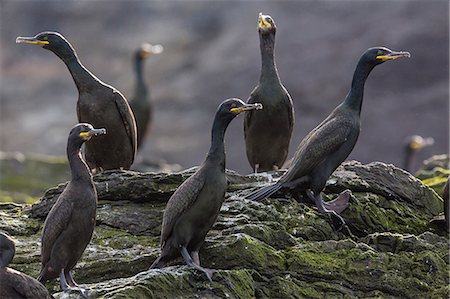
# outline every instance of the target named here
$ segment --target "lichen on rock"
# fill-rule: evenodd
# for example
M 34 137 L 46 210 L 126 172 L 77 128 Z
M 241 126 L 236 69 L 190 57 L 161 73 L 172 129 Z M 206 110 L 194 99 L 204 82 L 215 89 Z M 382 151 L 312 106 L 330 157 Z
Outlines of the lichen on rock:
M 94 177 L 99 196 L 97 223 L 93 238 L 75 269 L 76 280 L 90 289 L 90 298 L 358 298 L 443 298 L 449 295 L 448 237 L 445 231 L 430 227 L 429 221 L 442 211 L 442 200 L 436 193 L 410 174 L 393 166 L 377 162 L 365 165 L 351 160 L 338 168 L 329 180 L 323 194 L 325 199 L 331 199 L 347 188 L 352 191 L 349 208 L 343 213 L 349 230 L 336 231 L 331 220 L 326 216 L 319 214 L 307 200 L 297 202 L 286 189 L 259 203 L 244 200 L 245 195 L 268 183 L 262 176 L 243 176 L 227 170 L 229 188 L 217 222 L 208 234 L 200 253 L 202 266 L 217 269 L 210 283 L 202 273 L 184 265 L 181 259 L 162 269 L 147 270 L 159 253 L 159 234 L 165 203 L 178 186 L 193 173 L 195 169 L 173 174 L 161 173 L 142 173 L 130 171 L 107 171 Z M 17 204 L 0 204 L 0 229 L 12 234 L 17 239 L 17 252 L 11 267 L 36 277 L 40 269 L 39 248 L 42 223 L 55 200 L 64 188 L 64 183 L 47 191 L 42 199 L 32 206 Z M 46 284 L 58 298 L 80 298 L 78 294 L 61 294 L 57 280 Z M 281 171 L 273 174 L 276 179 Z

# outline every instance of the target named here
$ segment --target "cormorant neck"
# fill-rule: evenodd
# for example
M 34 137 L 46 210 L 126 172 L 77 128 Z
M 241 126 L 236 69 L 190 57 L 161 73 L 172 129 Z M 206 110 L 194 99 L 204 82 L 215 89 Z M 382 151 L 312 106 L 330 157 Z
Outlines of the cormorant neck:
M 364 87 L 366 80 L 368 76 L 375 66 L 374 64 L 369 64 L 365 59 L 361 58 L 357 65 L 356 69 L 355 69 L 351 86 L 351 89 L 345 101 L 346 106 L 358 111 L 360 113 L 362 105 L 364 91 Z
M 71 175 L 72 181 L 91 181 L 92 177 L 91 173 L 86 163 L 82 158 L 80 148 L 81 150 L 81 145 L 73 145 L 69 142 L 67 146 L 67 154 L 71 171 Z
M 225 171 L 225 155 L 224 138 L 225 132 L 231 120 L 223 119 L 219 119 L 217 114 L 213 124 L 212 133 L 211 146 L 206 159 L 208 161 L 216 163 L 220 166 L 223 171 Z
M 260 45 L 262 68 L 261 66 L 260 83 L 266 81 L 273 82 L 274 80 L 279 82 L 280 81 L 278 73 L 275 62 L 274 54 L 275 40 L 275 32 L 269 33 L 260 33 Z
M 83 66 L 78 57 L 75 51 L 71 45 L 68 42 L 65 47 L 51 50 L 56 55 L 66 64 L 76 85 L 78 90 L 80 91 L 90 87 L 93 83 L 99 81 L 94 75 Z
M 145 78 L 143 70 L 144 64 L 144 59 L 137 53 L 135 57 L 135 64 L 136 84 L 136 93 L 145 93 L 147 90 L 145 82 Z

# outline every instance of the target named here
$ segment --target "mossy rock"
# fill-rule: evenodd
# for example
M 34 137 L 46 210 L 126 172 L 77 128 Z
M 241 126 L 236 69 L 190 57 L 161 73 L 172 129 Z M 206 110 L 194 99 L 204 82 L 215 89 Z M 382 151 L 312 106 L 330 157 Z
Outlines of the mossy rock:
M 108 171 L 94 177 L 99 193 L 97 223 L 92 240 L 74 270 L 74 276 L 77 282 L 90 288 L 90 298 L 441 298 L 448 297 L 448 274 L 449 270 L 448 238 L 437 235 L 427 222 L 442 208 L 442 201 L 435 192 L 407 173 L 392 166 L 381 163 L 362 164 L 350 161 L 343 164 L 331 177 L 323 194 L 324 200 L 331 200 L 348 187 L 352 192 L 349 208 L 342 214 L 350 230 L 336 231 L 332 219 L 319 213 L 307 200 L 298 202 L 285 190 L 260 203 L 244 200 L 246 194 L 269 183 L 263 176 L 244 176 L 228 171 L 229 188 L 217 222 L 207 236 L 200 253 L 202 265 L 216 270 L 211 284 L 203 273 L 186 266 L 181 257 L 165 269 L 147 270 L 159 254 L 159 237 L 165 204 L 172 193 L 194 170 L 174 174 L 162 173 L 140 173 L 129 171 Z M 11 267 L 36 277 L 40 269 L 40 237 L 43 220 L 63 188 L 64 184 L 47 191 L 43 199 L 32 206 L 19 204 L 0 204 L 0 230 L 6 230 L 17 239 L 17 251 Z M 60 291 L 58 280 L 45 284 L 53 292 Z M 78 294 L 59 294 L 56 298 L 80 298 Z M 276 178 L 284 172 L 273 173 Z
M 20 153 L 8 153 L 0 152 L 0 182 L 0 190 L 14 194 L 14 200 L 21 199 L 20 193 L 27 195 L 26 201 L 20 201 L 25 203 L 29 203 L 41 196 L 49 188 L 59 183 L 67 181 L 71 175 L 66 157 L 60 157 L 40 155 L 24 155 Z

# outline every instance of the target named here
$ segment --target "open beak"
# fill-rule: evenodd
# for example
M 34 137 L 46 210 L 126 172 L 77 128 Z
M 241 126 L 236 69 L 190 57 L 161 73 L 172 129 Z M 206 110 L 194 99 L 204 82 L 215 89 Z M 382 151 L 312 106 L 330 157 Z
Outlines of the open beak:
M 83 137 L 90 138 L 94 136 L 105 135 L 106 133 L 106 129 L 102 128 L 100 129 L 91 129 L 90 131 L 86 132 L 82 132 L 78 135 L 81 137 Z
M 266 30 L 272 27 L 271 23 L 268 20 L 267 22 L 267 17 L 269 16 L 264 15 L 261 13 L 259 13 L 258 24 L 258 28 L 261 29 Z
M 263 109 L 263 108 L 262 104 L 258 103 L 254 103 L 256 104 L 246 104 L 242 106 L 236 108 L 232 108 L 230 111 L 236 114 L 243 113 L 241 112 L 252 110 L 259 110 Z
M 31 37 L 17 37 L 16 39 L 16 43 L 22 43 L 31 44 L 35 45 L 42 46 L 49 44 L 49 42 L 47 41 L 43 41 L 35 39 L 37 38 Z
M 411 56 L 410 52 L 402 51 L 399 52 L 393 51 L 391 53 L 384 55 L 380 55 L 375 58 L 380 59 L 382 59 L 383 61 L 392 60 L 396 60 L 394 59 L 405 57 L 410 58 Z

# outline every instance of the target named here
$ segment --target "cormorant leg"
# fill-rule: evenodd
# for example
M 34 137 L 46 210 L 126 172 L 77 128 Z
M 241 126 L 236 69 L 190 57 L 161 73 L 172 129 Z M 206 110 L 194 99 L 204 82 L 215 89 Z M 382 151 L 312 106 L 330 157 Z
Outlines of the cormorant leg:
M 88 297 L 88 291 L 89 290 L 78 287 L 78 285 L 74 282 L 70 272 L 70 270 L 67 274 L 67 278 L 66 277 L 64 269 L 62 269 L 60 275 L 60 283 L 61 287 L 65 292 L 69 292 L 73 291 L 80 292 L 83 297 L 86 298 Z M 70 283 L 66 280 L 68 278 Z
M 193 261 L 196 265 L 200 266 L 199 252 L 197 251 L 193 251 L 191 252 L 191 256 L 193 260 Z
M 74 281 L 72 276 L 71 275 L 70 271 L 63 270 L 65 271 L 64 272 L 65 279 L 68 285 L 72 287 L 78 287 L 78 286 Z
M 320 193 L 314 197 L 314 193 L 310 190 L 306 190 L 306 193 L 309 198 L 315 202 L 319 212 L 327 214 L 331 216 L 333 216 L 338 219 L 341 223 L 340 227 L 336 230 L 340 231 L 345 225 L 346 224 L 344 220 L 339 214 L 332 210 L 328 210 L 324 205 L 324 201 L 322 199 L 320 195 Z
M 339 214 L 347 208 L 349 204 L 350 194 L 351 196 L 351 190 L 347 189 L 342 192 L 334 200 L 327 202 L 323 202 L 324 207 L 328 210 L 332 210 Z
M 213 272 L 211 269 L 207 269 L 200 266 L 196 264 L 195 263 L 189 254 L 185 246 L 180 246 L 180 251 L 187 265 L 192 267 L 196 269 L 205 273 L 209 281 L 212 282 L 212 278 Z
M 260 164 L 255 164 L 254 170 L 254 174 L 257 174 L 258 173 L 259 165 Z

